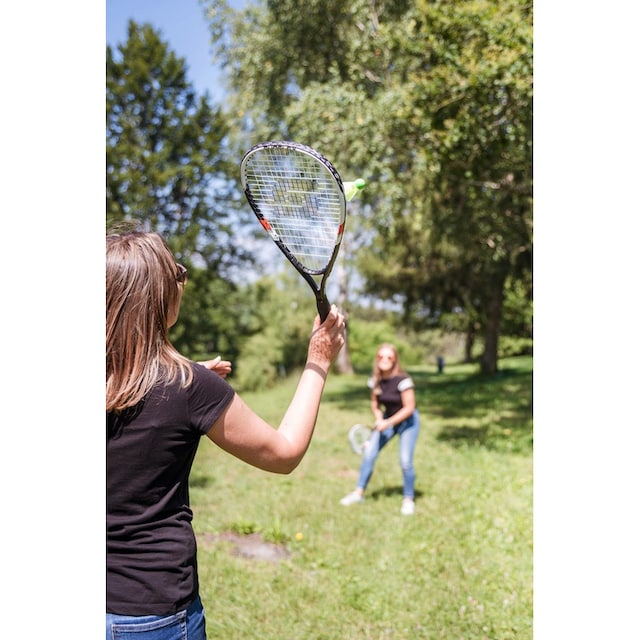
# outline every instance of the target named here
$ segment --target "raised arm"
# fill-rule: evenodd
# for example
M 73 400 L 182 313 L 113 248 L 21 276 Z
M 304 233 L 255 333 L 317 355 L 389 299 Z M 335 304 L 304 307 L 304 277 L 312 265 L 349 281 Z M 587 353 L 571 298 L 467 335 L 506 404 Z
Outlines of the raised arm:
M 208 432 L 208 437 L 221 448 L 238 458 L 254 466 L 270 472 L 286 474 L 292 472 L 298 465 L 306 452 L 312 437 L 326 378 L 331 364 L 344 344 L 345 338 L 344 316 L 333 306 L 324 323 L 320 324 L 319 315 L 315 320 L 309 344 L 306 364 L 293 397 L 278 428 L 272 426 L 260 417 L 236 394 L 229 406 Z

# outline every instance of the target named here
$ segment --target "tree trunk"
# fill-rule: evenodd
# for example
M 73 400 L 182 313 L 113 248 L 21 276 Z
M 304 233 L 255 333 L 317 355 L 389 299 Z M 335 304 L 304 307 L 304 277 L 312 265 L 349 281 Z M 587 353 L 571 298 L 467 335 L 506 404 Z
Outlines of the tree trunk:
M 486 319 L 485 332 L 484 351 L 481 358 L 481 372 L 484 374 L 495 374 L 498 370 L 498 343 L 499 339 L 504 293 L 504 286 L 505 278 L 500 276 L 495 283 L 495 287 L 490 291 L 486 309 Z
M 464 363 L 472 363 L 472 352 L 475 341 L 476 333 L 476 323 L 472 321 L 473 322 L 469 322 L 465 335 L 465 350 Z
M 338 373 L 343 374 L 353 374 L 354 372 L 353 367 L 351 363 L 349 351 L 348 346 L 348 341 L 345 341 L 345 344 L 338 354 L 335 363 L 335 367 Z

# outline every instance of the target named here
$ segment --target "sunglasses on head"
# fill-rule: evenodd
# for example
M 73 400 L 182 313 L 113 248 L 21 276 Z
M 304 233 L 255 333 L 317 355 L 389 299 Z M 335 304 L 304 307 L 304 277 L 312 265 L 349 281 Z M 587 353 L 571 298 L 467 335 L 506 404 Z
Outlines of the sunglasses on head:
M 188 274 L 188 270 L 182 265 L 178 263 L 176 263 L 177 272 L 176 279 L 178 283 L 183 284 L 186 282 Z

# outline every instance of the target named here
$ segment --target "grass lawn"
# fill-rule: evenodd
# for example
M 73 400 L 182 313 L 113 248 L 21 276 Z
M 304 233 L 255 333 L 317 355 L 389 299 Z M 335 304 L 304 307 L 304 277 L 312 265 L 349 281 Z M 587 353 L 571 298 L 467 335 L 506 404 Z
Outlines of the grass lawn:
M 198 541 L 201 588 L 210 639 L 310 640 L 331 639 L 370 639 L 523 640 L 532 638 L 533 598 L 533 559 L 532 358 L 522 357 L 500 361 L 501 372 L 494 378 L 479 377 L 476 366 L 448 365 L 441 376 L 430 366 L 408 369 L 415 381 L 421 428 L 416 454 L 416 514 L 401 516 L 402 481 L 395 439 L 380 456 L 363 505 L 341 506 L 338 500 L 355 486 L 360 460 L 349 448 L 346 431 L 356 422 L 371 422 L 365 375 L 329 376 L 312 445 L 300 466 L 289 476 L 272 475 L 245 465 L 203 439 L 192 471 L 191 498 Z M 293 393 L 295 378 L 266 393 L 242 395 L 261 416 L 277 425 Z M 243 553 L 238 541 L 258 538 L 280 552 L 278 557 L 256 557 Z

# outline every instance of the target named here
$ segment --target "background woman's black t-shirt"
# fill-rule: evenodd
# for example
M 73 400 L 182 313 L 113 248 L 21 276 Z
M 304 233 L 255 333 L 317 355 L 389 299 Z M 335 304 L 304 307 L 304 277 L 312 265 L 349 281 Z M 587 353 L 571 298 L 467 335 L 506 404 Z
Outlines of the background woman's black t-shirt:
M 382 378 L 379 383 L 380 391 L 377 395 L 378 403 L 384 407 L 384 417 L 389 418 L 399 411 L 402 407 L 402 392 L 415 386 L 412 379 L 408 374 L 404 373 L 387 378 Z M 370 389 L 374 389 L 374 382 L 373 378 L 369 378 L 368 385 Z
M 224 379 L 203 366 L 193 363 L 194 381 L 187 389 L 180 389 L 179 382 L 166 386 L 156 386 L 138 406 L 122 415 L 107 413 L 107 575 L 107 612 L 123 615 L 168 615 L 188 607 L 198 594 L 198 584 L 195 536 L 191 526 L 192 512 L 189 506 L 188 478 L 201 436 L 207 433 L 232 400 L 235 391 Z

